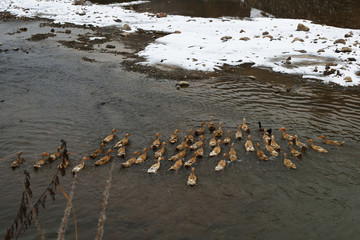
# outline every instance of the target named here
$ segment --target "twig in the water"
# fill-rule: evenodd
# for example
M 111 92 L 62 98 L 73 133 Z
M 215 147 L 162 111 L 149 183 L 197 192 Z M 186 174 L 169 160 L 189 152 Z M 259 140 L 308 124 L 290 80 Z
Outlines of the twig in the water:
M 96 239 L 97 240 L 101 240 L 103 236 L 103 229 L 105 218 L 105 210 L 108 203 L 109 194 L 110 186 L 111 188 L 112 173 L 114 166 L 114 161 L 113 161 L 110 169 L 109 178 L 107 181 L 106 190 L 105 188 L 104 195 L 104 199 L 101 213 L 100 214 L 98 226 L 98 233 Z
M 63 189 L 61 187 L 58 182 L 56 184 L 59 188 L 63 194 L 66 199 L 67 199 L 68 203 L 71 207 L 74 217 L 75 231 L 76 236 L 76 240 L 77 240 L 77 227 L 76 216 L 75 211 L 72 204 L 70 199 Z
M 61 224 L 60 229 L 59 227 L 58 238 L 56 239 L 60 240 L 64 239 L 64 236 L 66 228 L 68 218 L 72 209 L 72 205 L 70 205 L 70 203 L 72 200 L 75 187 L 75 186 L 77 175 L 75 175 L 74 178 L 72 185 L 72 186 L 69 199 L 70 199 L 70 201 L 67 205 L 64 214 Z
M 45 208 L 46 198 L 47 198 L 47 194 L 50 194 L 50 197 L 54 200 L 55 200 L 55 196 L 56 184 L 60 182 L 59 181 L 57 174 L 58 174 L 59 170 L 57 170 L 51 182 L 44 192 L 41 195 L 38 200 L 34 205 L 34 208 L 38 216 L 38 212 L 40 205 L 44 208 Z M 24 216 L 24 220 L 21 225 L 16 237 L 16 239 L 18 239 L 20 234 L 23 230 L 23 228 L 26 229 L 31 223 L 32 217 L 32 213 L 31 211 L 25 215 Z M 26 191 L 31 191 L 30 188 L 30 183 L 29 181 L 30 175 L 26 181 L 25 180 L 25 185 Z M 26 204 L 25 206 L 25 211 L 26 209 Z M 31 196 L 30 192 L 29 195 Z M 28 174 L 25 170 L 26 173 Z
M 31 197 L 32 196 L 32 192 L 30 188 L 30 175 L 25 169 L 24 174 L 25 175 L 24 186 L 25 188 L 22 194 L 22 197 L 19 209 L 18 210 L 17 215 L 12 224 L 7 230 L 7 232 L 4 238 L 6 240 L 15 238 L 14 237 L 14 231 L 18 231 L 19 227 L 19 223 L 21 226 L 19 231 L 20 233 L 23 228 L 26 230 L 26 229 L 31 222 L 31 218 L 29 221 L 28 217 L 30 213 L 31 216 L 31 212 L 28 211 L 28 205 L 27 196 Z
M 35 216 L 36 220 L 39 213 L 39 208 L 41 205 L 44 209 L 48 195 L 55 201 L 55 195 L 56 187 L 59 186 L 60 188 L 58 174 L 60 170 L 58 169 L 54 175 L 51 182 L 45 190 L 40 196 L 34 205 L 30 205 L 30 199 L 32 196 L 32 192 L 30 188 L 30 174 L 26 170 L 24 171 L 25 179 L 24 184 L 25 188 L 22 194 L 22 198 L 19 209 L 15 218 L 11 226 L 7 229 L 6 234 L 4 238 L 6 240 L 14 239 L 14 236 L 17 240 L 21 233 L 25 231 L 31 224 L 32 218 Z M 61 142 L 64 143 L 65 142 L 63 150 L 67 152 L 66 143 L 64 140 Z M 16 233 L 16 236 L 13 234 Z
M 29 206 L 33 216 L 34 216 L 36 225 L 39 233 L 40 235 L 41 240 L 45 240 L 45 236 L 43 234 L 41 230 L 41 228 L 37 214 L 31 201 L 31 198 L 28 192 L 26 191 L 25 190 L 26 198 L 27 202 Z

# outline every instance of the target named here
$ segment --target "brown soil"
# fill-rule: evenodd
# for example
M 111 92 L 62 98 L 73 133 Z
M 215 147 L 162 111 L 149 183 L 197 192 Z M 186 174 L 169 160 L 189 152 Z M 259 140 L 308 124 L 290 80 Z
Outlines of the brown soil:
M 32 37 L 27 39 L 27 40 L 36 42 L 44 40 L 50 37 L 54 37 L 57 35 L 52 33 L 40 34 L 41 33 L 33 35 L 32 36 Z

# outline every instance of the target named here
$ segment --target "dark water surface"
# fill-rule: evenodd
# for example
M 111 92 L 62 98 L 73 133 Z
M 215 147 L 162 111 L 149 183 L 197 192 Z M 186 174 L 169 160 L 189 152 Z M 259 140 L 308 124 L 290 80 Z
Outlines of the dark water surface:
M 262 11 L 265 17 L 267 12 L 278 18 L 306 19 L 311 20 L 317 23 L 340 27 L 353 28 L 360 29 L 360 1 L 354 0 L 334 0 L 330 1 L 320 0 L 299 0 L 295 1 L 283 0 L 247 0 L 243 1 L 237 0 L 152 0 L 143 4 L 132 6 L 136 11 L 163 12 L 170 14 L 174 14 L 199 17 L 219 17 L 226 16 L 243 18 L 252 16 L 253 9 L 257 9 Z M 90 0 L 95 3 L 107 4 L 118 2 L 129 2 L 122 0 Z
M 33 165 L 44 151 L 54 153 L 61 137 L 66 139 L 71 156 L 73 168 L 85 156 L 98 147 L 102 138 L 109 134 L 112 128 L 118 128 L 115 141 L 123 137 L 127 131 L 132 134 L 128 150 L 129 156 L 133 152 L 150 146 L 156 132 L 161 133 L 161 140 L 167 140 L 174 129 L 179 128 L 186 133 L 214 115 L 216 123 L 222 121 L 224 130 L 234 130 L 245 116 L 251 128 L 254 142 L 262 142 L 257 130 L 257 123 L 260 119 L 265 127 L 271 128 L 285 152 L 289 154 L 288 142 L 280 139 L 279 127 L 286 126 L 291 134 L 298 134 L 302 142 L 311 137 L 321 146 L 317 136 L 324 134 L 331 138 L 347 141 L 340 149 L 327 145 L 328 154 L 320 154 L 311 150 L 306 152 L 300 161 L 293 158 L 298 170 L 292 171 L 283 166 L 281 156 L 266 162 L 259 162 L 255 153 L 245 154 L 243 146 L 244 140 L 236 141 L 236 148 L 240 161 L 229 164 L 223 172 L 215 172 L 214 168 L 220 159 L 207 157 L 211 149 L 206 145 L 205 157 L 196 163 L 196 173 L 199 180 L 197 186 L 189 188 L 186 184 L 190 169 L 181 169 L 177 175 L 166 170 L 174 163 L 167 161 L 162 162 L 158 175 L 149 175 L 145 172 L 153 163 L 152 150 L 148 161 L 124 170 L 119 165 L 125 160 L 114 157 L 110 164 L 94 168 L 92 159 L 86 163 L 86 168 L 77 176 L 72 202 L 76 212 L 79 239 L 94 239 L 97 234 L 98 222 L 104 199 L 103 193 L 107 184 L 112 162 L 114 167 L 106 212 L 103 239 L 333 239 L 357 239 L 360 233 L 360 183 L 359 141 L 360 137 L 360 92 L 353 90 L 339 89 L 313 82 L 307 82 L 285 76 L 252 69 L 246 70 L 247 74 L 256 75 L 257 81 L 241 76 L 238 70 L 225 72 L 222 77 L 199 80 L 186 79 L 191 83 L 189 88 L 176 90 L 174 80 L 150 78 L 143 74 L 123 71 L 120 64 L 122 57 L 105 54 L 92 54 L 64 48 L 51 38 L 37 43 L 26 41 L 33 29 L 37 29 L 38 23 L 6 23 L 0 22 L 0 33 L 12 32 L 25 25 L 30 30 L 15 36 L 1 34 L 2 48 L 10 51 L 0 53 L 0 159 L 22 150 L 26 161 L 19 169 L 11 170 L 10 165 L 12 158 L 0 161 L 1 184 L 0 189 L 0 229 L 3 236 L 17 214 L 23 188 L 23 169 L 30 172 L 34 201 L 45 190 L 56 170 L 57 163 L 47 164 L 37 171 L 33 171 Z M 57 190 L 56 201 L 48 201 L 45 209 L 40 209 L 39 218 L 47 239 L 55 239 L 67 204 L 61 193 Z M 65 177 L 60 177 L 60 184 L 69 195 L 74 180 L 69 169 Z M 20 236 L 24 239 L 39 239 L 36 228 L 33 223 L 29 230 Z M 66 239 L 75 239 L 75 229 L 71 215 L 66 232 Z M 166 159 L 175 153 L 174 146 L 167 146 L 165 154 Z M 95 58 L 98 62 L 92 63 L 81 61 L 83 55 Z M 212 137 L 207 130 L 206 143 Z M 230 146 L 225 146 L 222 152 L 227 152 Z M 11 50 L 20 45 L 21 51 Z

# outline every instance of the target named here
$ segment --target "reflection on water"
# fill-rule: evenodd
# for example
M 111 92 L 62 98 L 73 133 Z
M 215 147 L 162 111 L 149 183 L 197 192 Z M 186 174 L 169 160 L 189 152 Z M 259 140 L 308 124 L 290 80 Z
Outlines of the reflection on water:
M 252 8 L 258 9 L 266 13 L 269 13 L 279 18 L 305 19 L 312 20 L 317 23 L 341 27 L 354 28 L 360 28 L 360 2 L 355 0 L 335 0 L 331 1 L 315 0 L 300 0 L 296 1 L 280 0 L 247 0 L 243 1 L 235 0 L 151 0 L 150 2 L 139 5 L 132 6 L 136 11 L 165 12 L 169 14 L 175 14 L 200 17 L 216 17 L 229 16 L 242 18 L 250 16 Z M 105 4 L 117 2 L 128 2 L 125 0 L 91 0 L 94 2 Z
M 214 167 L 220 159 L 207 157 L 211 149 L 206 145 L 204 158 L 199 160 L 195 165 L 199 183 L 194 187 L 185 186 L 190 169 L 181 169 L 178 174 L 166 170 L 174 163 L 163 161 L 158 174 L 150 175 L 145 172 L 153 163 L 153 152 L 149 151 L 149 159 L 142 164 L 126 169 L 119 167 L 124 159 L 113 158 L 114 167 L 104 226 L 104 239 L 272 239 L 356 239 L 360 233 L 359 226 L 360 166 L 358 148 L 360 132 L 360 95 L 358 91 L 347 90 L 291 78 L 287 76 L 254 69 L 228 69 L 221 77 L 198 80 L 187 79 L 191 87 L 177 90 L 174 81 L 166 79 L 153 79 L 141 74 L 122 71 L 119 59 L 94 53 L 90 57 L 97 59 L 96 63 L 85 62 L 80 59 L 88 53 L 58 47 L 58 43 L 50 41 L 35 43 L 25 42 L 31 50 L 29 54 L 12 51 L 3 54 L 0 59 L 1 73 L 7 78 L 0 78 L 0 100 L 1 120 L 0 149 L 1 157 L 23 150 L 26 162 L 18 169 L 10 169 L 8 160 L 0 162 L 1 188 L 0 209 L 2 214 L 0 225 L 3 233 L 16 216 L 23 187 L 23 170 L 27 169 L 31 175 L 31 186 L 35 200 L 47 186 L 56 169 L 56 163 L 46 164 L 36 172 L 32 167 L 43 151 L 55 152 L 61 138 L 65 138 L 73 161 L 71 167 L 79 163 L 81 158 L 95 149 L 112 128 L 119 129 L 114 142 L 124 137 L 126 131 L 132 134 L 128 148 L 128 155 L 151 144 L 157 131 L 161 133 L 160 139 L 165 141 L 176 128 L 182 129 L 181 138 L 192 128 L 197 128 L 213 114 L 216 122 L 222 121 L 224 130 L 235 130 L 244 116 L 252 129 L 253 142 L 263 142 L 257 130 L 257 122 L 261 120 L 264 127 L 271 128 L 284 152 L 289 153 L 288 142 L 280 138 L 279 127 L 286 126 L 290 134 L 298 134 L 303 142 L 312 136 L 320 144 L 317 136 L 322 134 L 347 142 L 339 149 L 328 145 L 329 154 L 319 154 L 310 150 L 305 153 L 303 159 L 295 160 L 297 171 L 291 171 L 284 168 L 281 156 L 264 163 L 258 160 L 255 153 L 246 154 L 243 147 L 244 140 L 235 142 L 240 161 L 229 164 L 223 172 L 215 172 Z M 95 168 L 91 159 L 77 177 L 72 203 L 76 211 L 79 239 L 95 239 L 111 164 Z M 67 202 L 58 191 L 55 202 L 48 201 L 46 208 L 39 211 L 39 222 L 45 229 L 46 239 L 56 239 Z M 68 171 L 66 176 L 60 178 L 61 185 L 69 195 L 74 178 Z M 38 239 L 37 230 L 34 223 L 21 239 Z M 65 237 L 70 240 L 75 238 L 74 225 L 70 216 Z M 26 45 L 19 37 L 7 42 L 9 48 Z M 168 144 L 165 153 L 166 160 L 175 153 L 175 146 Z M 255 75 L 257 80 L 251 80 L 243 75 Z M 23 22 L 17 22 L 13 29 L 23 26 Z M 212 135 L 206 130 L 206 143 Z M 223 152 L 227 152 L 230 146 L 223 146 Z

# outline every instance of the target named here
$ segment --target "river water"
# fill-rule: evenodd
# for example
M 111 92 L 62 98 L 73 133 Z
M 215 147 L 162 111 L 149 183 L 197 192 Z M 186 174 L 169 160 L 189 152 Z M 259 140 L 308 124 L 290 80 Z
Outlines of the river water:
M 150 77 L 144 74 L 125 71 L 121 66 L 122 56 L 96 53 L 88 55 L 98 60 L 94 63 L 81 61 L 88 53 L 63 47 L 54 38 L 35 43 L 24 40 L 34 31 L 38 31 L 38 22 L 13 21 L 0 23 L 0 32 L 8 33 L 26 25 L 28 32 L 17 35 L 2 35 L 2 48 L 11 50 L 0 53 L 0 92 L 1 132 L 0 136 L 1 212 L 0 226 L 4 235 L 17 213 L 23 189 L 23 170 L 30 171 L 33 202 L 46 189 L 56 171 L 57 162 L 45 165 L 37 171 L 33 171 L 33 164 L 40 159 L 42 152 L 55 152 L 61 138 L 66 139 L 73 167 L 99 145 L 102 138 L 109 134 L 112 128 L 118 129 L 114 143 L 131 132 L 128 154 L 150 146 L 157 132 L 161 133 L 160 140 L 167 140 L 176 127 L 182 130 L 181 139 L 192 128 L 198 128 L 202 121 L 209 121 L 212 114 L 216 123 L 223 122 L 223 130 L 235 130 L 245 116 L 250 127 L 253 141 L 262 143 L 257 124 L 260 120 L 264 127 L 271 128 L 283 151 L 291 155 L 287 141 L 281 139 L 280 127 L 285 126 L 290 134 L 297 134 L 304 143 L 309 137 L 329 150 L 329 154 L 321 154 L 309 149 L 300 160 L 290 157 L 297 166 L 297 170 L 288 170 L 283 164 L 281 156 L 264 163 L 258 160 L 255 153 L 245 154 L 243 140 L 234 142 L 240 161 L 231 163 L 221 172 L 213 171 L 220 157 L 209 158 L 210 147 L 206 145 L 205 156 L 195 164 L 198 183 L 194 188 L 185 184 L 191 170 L 181 168 L 178 174 L 166 170 L 174 163 L 163 160 L 158 174 L 150 175 L 145 172 L 153 163 L 153 152 L 149 151 L 149 159 L 142 164 L 123 170 L 120 165 L 125 160 L 114 157 L 110 163 L 100 167 L 93 167 L 94 160 L 88 161 L 84 170 L 74 179 L 69 169 L 65 176 L 60 177 L 60 183 L 69 196 L 73 183 L 75 187 L 72 201 L 76 214 L 79 239 L 94 239 L 98 233 L 98 223 L 104 200 L 103 194 L 109 179 L 112 164 L 114 164 L 108 202 L 106 206 L 103 239 L 338 239 L 357 239 L 359 234 L 360 188 L 359 138 L 360 134 L 360 92 L 356 89 L 346 89 L 255 69 L 228 69 L 219 76 L 200 80 L 188 79 L 190 87 L 176 90 L 174 80 Z M 47 239 L 56 239 L 67 202 L 58 190 L 55 201 L 48 200 L 45 209 L 40 209 L 39 220 Z M 2 158 L 22 150 L 26 161 L 19 169 L 11 170 L 10 165 L 12 158 Z M 316 138 L 321 134 L 346 142 L 341 148 L 324 145 Z M 39 239 L 37 228 L 33 225 L 21 235 L 21 239 Z M 75 228 L 70 215 L 65 238 L 75 239 Z M 165 159 L 175 154 L 175 146 L 169 144 L 166 148 Z M 206 143 L 211 139 L 210 133 L 206 130 Z M 222 145 L 224 153 L 230 147 Z M 246 75 L 254 75 L 256 80 L 251 79 Z M 189 149 L 186 160 L 192 155 Z M 20 52 L 12 49 L 20 46 Z M 50 31 L 43 27 L 40 31 Z

